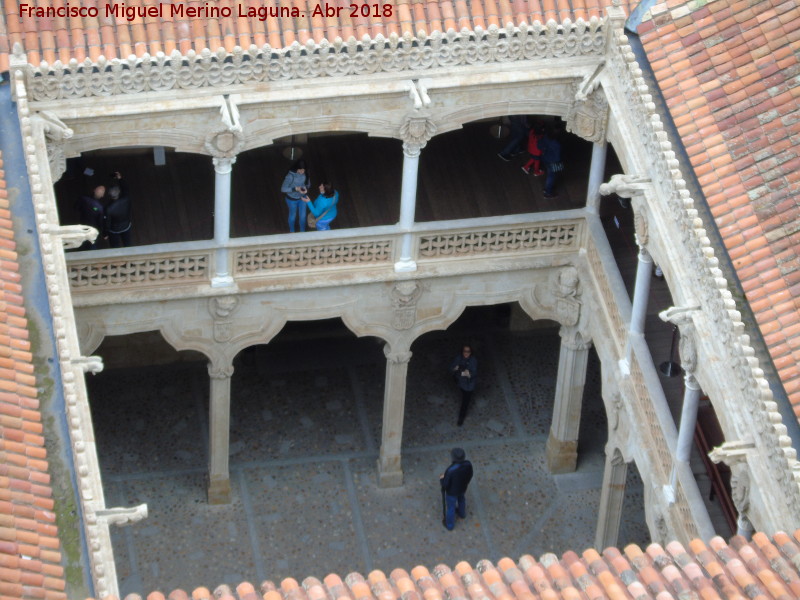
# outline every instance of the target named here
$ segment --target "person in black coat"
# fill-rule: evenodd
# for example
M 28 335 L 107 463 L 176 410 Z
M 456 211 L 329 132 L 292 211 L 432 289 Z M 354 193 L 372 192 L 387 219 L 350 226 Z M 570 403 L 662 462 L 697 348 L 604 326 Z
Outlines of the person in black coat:
M 472 393 L 476 387 L 477 379 L 477 360 L 472 353 L 472 347 L 469 345 L 463 345 L 461 354 L 455 357 L 451 363 L 450 370 L 462 393 L 462 400 L 457 423 L 459 427 L 463 424 L 471 399 Z
M 109 188 L 108 193 L 111 201 L 105 209 L 106 221 L 106 230 L 111 248 L 129 247 L 131 243 L 131 204 L 126 184 L 123 180 L 121 175 L 118 171 L 113 174 L 114 184 Z
M 98 231 L 98 235 L 94 242 L 85 241 L 80 248 L 82 250 L 93 250 L 97 249 L 105 228 L 105 212 L 103 203 L 106 193 L 106 188 L 101 185 L 95 187 L 91 195 L 83 195 L 79 198 L 78 207 L 80 218 L 80 224 L 90 226 Z
M 443 497 L 444 518 L 443 523 L 446 529 L 453 530 L 455 526 L 455 518 L 456 514 L 463 520 L 466 516 L 465 492 L 473 476 L 473 468 L 471 463 L 466 459 L 464 450 L 460 448 L 453 448 L 451 452 L 452 463 L 440 477 L 440 481 Z

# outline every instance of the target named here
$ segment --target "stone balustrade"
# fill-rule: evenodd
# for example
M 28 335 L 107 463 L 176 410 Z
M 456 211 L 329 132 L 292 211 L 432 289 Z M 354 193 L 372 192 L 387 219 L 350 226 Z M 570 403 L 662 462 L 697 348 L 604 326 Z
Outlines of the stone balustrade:
M 349 282 L 395 279 L 394 264 L 398 259 L 403 232 L 396 226 L 376 227 L 234 239 L 228 245 L 228 272 L 233 273 L 234 285 L 247 283 L 248 289 L 283 289 L 329 285 L 345 273 Z M 585 230 L 583 212 L 566 211 L 561 213 L 515 215 L 481 220 L 481 226 L 475 226 L 476 220 L 441 221 L 414 225 L 414 259 L 419 266 L 419 275 L 424 277 L 426 268 L 435 268 L 437 277 L 447 273 L 449 267 L 455 272 L 482 270 L 478 259 L 494 258 L 509 259 L 579 252 Z M 102 292 L 106 301 L 133 301 L 198 294 L 211 285 L 216 246 L 212 240 L 71 253 L 67 257 L 69 281 L 76 306 L 98 302 L 85 300 Z M 126 292 L 124 297 L 117 296 L 116 292 Z

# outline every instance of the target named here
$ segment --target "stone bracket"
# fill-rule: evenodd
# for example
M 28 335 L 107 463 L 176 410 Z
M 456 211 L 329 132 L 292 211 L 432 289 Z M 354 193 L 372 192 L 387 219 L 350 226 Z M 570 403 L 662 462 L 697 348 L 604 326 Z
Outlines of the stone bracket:
M 711 460 L 716 464 L 723 462 L 729 466 L 745 462 L 747 458 L 748 453 L 755 448 L 754 442 L 749 440 L 739 440 L 722 443 L 722 445 L 712 450 L 708 455 Z
M 71 364 L 81 367 L 84 372 L 90 372 L 94 374 L 101 372 L 104 367 L 102 359 L 100 356 L 82 356 L 71 360 Z
M 142 520 L 148 516 L 148 507 L 146 503 L 133 507 L 117 507 L 104 509 L 96 511 L 96 517 L 105 521 L 109 524 L 120 526 L 125 526 L 133 524 Z
M 64 249 L 72 249 L 80 247 L 85 241 L 94 242 L 99 234 L 98 230 L 90 226 L 84 225 L 67 225 L 63 226 L 48 227 L 47 231 L 60 238 L 63 245 Z
M 621 197 L 631 198 L 637 195 L 643 195 L 647 192 L 653 190 L 652 181 L 649 177 L 636 175 L 618 174 L 611 177 L 610 181 L 600 185 L 600 191 L 601 195 L 615 194 Z

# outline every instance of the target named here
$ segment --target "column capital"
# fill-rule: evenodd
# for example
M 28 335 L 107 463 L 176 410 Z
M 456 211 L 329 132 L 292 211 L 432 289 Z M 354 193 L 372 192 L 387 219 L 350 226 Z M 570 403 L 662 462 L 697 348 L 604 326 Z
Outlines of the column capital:
M 400 127 L 400 136 L 403 142 L 403 150 L 406 157 L 413 158 L 418 157 L 421 151 L 436 132 L 437 128 L 433 121 L 426 117 L 406 117 Z
M 231 378 L 235 369 L 232 364 L 217 365 L 216 363 L 210 362 L 208 364 L 208 371 L 210 378 L 220 380 Z
M 214 166 L 215 173 L 222 175 L 231 173 L 233 164 L 236 162 L 236 156 L 228 157 L 218 157 L 216 156 L 211 158 Z
M 588 350 L 592 345 L 591 339 L 585 339 L 580 331 L 575 327 L 568 327 L 562 326 L 559 330 L 559 334 L 561 338 L 561 344 L 567 348 L 574 351 L 583 350 Z
M 388 361 L 394 364 L 399 364 L 408 363 L 412 356 L 412 352 L 410 351 L 393 352 L 389 344 L 385 344 L 383 351 Z

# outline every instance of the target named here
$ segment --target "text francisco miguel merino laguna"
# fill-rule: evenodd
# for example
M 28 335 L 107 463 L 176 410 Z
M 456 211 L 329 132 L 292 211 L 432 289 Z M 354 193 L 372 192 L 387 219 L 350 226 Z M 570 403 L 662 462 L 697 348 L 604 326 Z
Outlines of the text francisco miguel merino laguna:
M 216 6 L 208 2 L 200 6 L 189 6 L 180 2 L 165 2 L 147 6 L 128 6 L 123 2 L 107 3 L 100 6 L 85 6 L 66 4 L 58 7 L 23 4 L 19 5 L 20 16 L 38 18 L 80 18 L 101 16 L 119 18 L 132 21 L 136 18 L 152 17 L 189 18 L 228 18 L 233 16 L 243 18 L 256 18 L 264 22 L 267 18 L 288 17 L 294 18 L 304 16 L 297 7 L 279 6 L 245 6 L 238 4 L 234 9 L 227 6 Z M 351 5 L 350 9 L 360 9 L 357 16 L 371 16 L 366 14 L 361 15 L 365 9 L 378 12 L 375 16 L 391 16 L 379 14 L 391 9 L 391 4 L 369 4 L 362 5 Z M 324 4 L 314 6 L 312 16 L 338 16 L 338 14 L 325 14 L 337 8 Z

